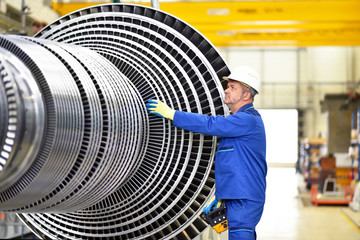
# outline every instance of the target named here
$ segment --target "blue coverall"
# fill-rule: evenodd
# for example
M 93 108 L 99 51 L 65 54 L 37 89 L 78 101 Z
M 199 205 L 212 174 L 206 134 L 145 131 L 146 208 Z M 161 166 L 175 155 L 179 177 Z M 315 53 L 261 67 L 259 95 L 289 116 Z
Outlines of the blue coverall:
M 260 220 L 262 214 L 265 201 L 266 179 L 267 170 L 266 157 L 266 140 L 265 131 L 262 119 L 257 110 L 255 110 L 252 103 L 243 106 L 237 113 L 225 117 L 221 116 L 210 116 L 194 113 L 176 111 L 173 120 L 173 125 L 191 131 L 208 135 L 217 136 L 221 137 L 218 147 L 215 160 L 215 168 L 216 198 L 225 200 L 229 229 L 229 240 L 250 239 L 256 239 L 255 227 Z

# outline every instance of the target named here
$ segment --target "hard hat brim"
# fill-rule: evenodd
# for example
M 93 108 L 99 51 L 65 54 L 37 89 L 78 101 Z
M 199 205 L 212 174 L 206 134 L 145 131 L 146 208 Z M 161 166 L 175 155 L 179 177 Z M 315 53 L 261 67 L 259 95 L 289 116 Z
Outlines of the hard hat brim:
M 223 79 L 229 81 L 229 80 L 238 81 L 233 79 L 232 79 L 228 77 L 224 77 L 226 76 L 222 77 Z
M 247 87 L 251 87 L 249 85 L 239 80 L 234 79 L 227 77 L 223 77 L 224 80 L 231 81 L 229 80 L 234 81 L 235 81 L 239 82 Z
M 227 81 L 231 81 L 230 80 L 239 82 L 246 87 L 254 89 L 256 92 L 256 93 L 260 92 L 258 90 L 245 83 L 241 81 L 237 80 L 227 77 L 223 76 L 225 77 L 221 77 L 225 80 Z
M 227 76 L 223 76 L 222 78 L 227 81 L 235 81 L 239 82 L 248 87 L 250 87 L 253 89 L 257 92 L 259 92 L 260 85 L 261 85 L 259 76 L 255 70 L 249 67 L 245 66 L 241 66 L 236 68 L 231 72 L 231 74 Z

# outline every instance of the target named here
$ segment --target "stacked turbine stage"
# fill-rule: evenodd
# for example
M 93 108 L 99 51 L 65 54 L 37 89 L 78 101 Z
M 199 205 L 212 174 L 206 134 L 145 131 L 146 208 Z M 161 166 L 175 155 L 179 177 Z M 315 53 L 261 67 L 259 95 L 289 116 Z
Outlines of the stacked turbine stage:
M 228 110 L 223 104 L 223 89 L 219 80 L 221 76 L 230 74 L 226 64 L 213 46 L 197 31 L 181 20 L 164 12 L 143 6 L 122 4 L 108 4 L 83 9 L 65 16 L 50 24 L 34 37 L 0 35 L 0 212 L 16 212 L 22 219 L 39 237 L 51 239 L 58 238 L 82 239 L 103 238 L 132 239 L 194 239 L 208 226 L 199 216 L 215 188 L 213 163 L 218 138 L 190 132 L 174 127 L 170 121 L 147 113 L 145 105 L 148 99 L 159 99 L 177 110 L 216 115 L 228 115 Z

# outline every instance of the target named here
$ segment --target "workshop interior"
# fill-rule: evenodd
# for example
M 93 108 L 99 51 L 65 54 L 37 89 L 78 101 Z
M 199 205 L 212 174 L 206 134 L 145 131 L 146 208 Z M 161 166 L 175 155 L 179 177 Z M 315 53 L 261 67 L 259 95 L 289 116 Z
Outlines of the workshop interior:
M 264 211 L 256 230 L 258 240 L 360 239 L 360 0 L 118 0 L 110 1 L 88 0 L 0 0 L 0 239 L 121 239 L 228 240 L 225 204 L 207 216 L 203 210 L 215 194 L 215 159 L 220 138 L 189 131 L 173 126 L 172 121 L 149 114 L 146 105 L 148 99 L 159 99 L 175 110 L 211 115 L 228 116 L 232 114 L 224 101 L 227 81 L 222 79 L 240 64 L 249 66 L 258 71 L 262 86 L 253 103 L 263 118 L 266 134 L 267 185 Z

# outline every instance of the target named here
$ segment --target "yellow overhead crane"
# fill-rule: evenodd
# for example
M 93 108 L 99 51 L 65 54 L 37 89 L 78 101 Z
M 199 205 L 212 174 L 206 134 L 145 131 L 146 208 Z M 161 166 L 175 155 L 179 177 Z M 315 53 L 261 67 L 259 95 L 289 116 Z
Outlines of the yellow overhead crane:
M 198 30 L 216 46 L 309 46 L 360 46 L 360 0 L 275 0 L 273 1 L 182 1 L 160 2 L 160 9 L 173 15 L 185 21 Z M 75 2 L 65 3 L 61 1 L 52 1 L 53 9 L 63 15 L 82 8 L 104 3 L 110 3 L 113 1 L 93 2 Z M 150 6 L 150 0 L 148 2 L 126 1 L 120 3 L 129 3 Z

